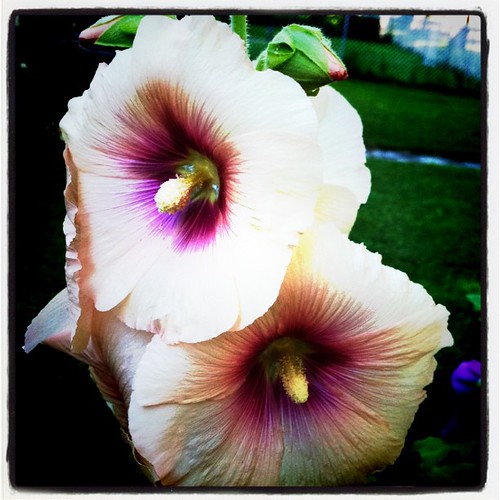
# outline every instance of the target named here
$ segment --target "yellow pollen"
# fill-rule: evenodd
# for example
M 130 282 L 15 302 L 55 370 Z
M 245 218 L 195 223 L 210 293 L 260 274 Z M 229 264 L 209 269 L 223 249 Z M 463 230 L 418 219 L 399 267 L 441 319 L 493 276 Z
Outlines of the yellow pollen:
M 279 374 L 285 391 L 290 398 L 295 403 L 305 403 L 308 399 L 308 382 L 305 373 L 305 369 L 301 360 L 298 356 L 286 354 L 279 359 Z
M 192 177 L 176 177 L 163 183 L 158 190 L 154 198 L 159 212 L 173 214 L 182 209 L 189 203 L 192 192 L 197 184 Z

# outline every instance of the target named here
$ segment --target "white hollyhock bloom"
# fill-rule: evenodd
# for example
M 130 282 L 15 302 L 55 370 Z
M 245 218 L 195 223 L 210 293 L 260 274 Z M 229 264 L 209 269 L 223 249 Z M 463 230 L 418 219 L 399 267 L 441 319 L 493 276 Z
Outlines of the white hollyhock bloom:
M 381 264 L 379 256 L 350 241 L 332 225 L 316 226 L 304 236 L 295 251 L 277 300 L 267 313 L 240 332 L 229 332 L 201 343 L 168 345 L 157 335 L 149 343 L 137 365 L 133 391 L 129 401 L 128 426 L 136 451 L 149 463 L 154 474 L 163 485 L 202 486 L 317 486 L 350 485 L 364 482 L 370 474 L 392 464 L 400 454 L 405 438 L 419 405 L 425 397 L 424 387 L 431 382 L 436 364 L 434 356 L 438 350 L 453 343 L 447 328 L 448 310 L 435 303 L 421 286 L 411 282 L 405 274 Z
M 186 17 L 179 21 L 160 16 L 143 19 L 132 48 L 119 53 L 111 63 L 100 67 L 88 91 L 72 101 L 61 125 L 75 174 L 77 196 L 76 235 L 71 244 L 80 267 L 76 274 L 77 294 L 101 311 L 111 310 L 131 327 L 165 335 L 169 341 L 200 341 L 228 330 L 243 328 L 265 312 L 274 302 L 299 234 L 312 223 L 322 168 L 317 119 L 312 104 L 293 80 L 275 71 L 257 72 L 247 57 L 241 40 L 226 25 L 208 17 Z
M 168 341 L 197 341 L 246 326 L 270 307 L 276 297 L 298 235 L 315 220 L 321 222 L 332 221 L 347 234 L 370 190 L 370 175 L 366 166 L 361 122 L 357 113 L 338 92 L 328 87 L 309 100 L 292 80 L 274 71 L 256 72 L 246 56 L 240 40 L 225 25 L 204 17 L 187 17 L 181 22 L 159 16 L 143 20 L 133 48 L 120 53 L 109 66 L 101 65 L 88 92 L 70 102 L 69 111 L 61 123 L 66 141 L 65 159 L 68 169 L 65 231 L 67 243 L 66 271 L 70 309 L 78 334 L 73 339 L 73 349 L 82 350 L 90 336 L 93 310 L 110 310 L 131 327 L 165 335 Z M 29 328 L 26 346 L 28 351 L 49 333 L 39 321 L 36 330 Z

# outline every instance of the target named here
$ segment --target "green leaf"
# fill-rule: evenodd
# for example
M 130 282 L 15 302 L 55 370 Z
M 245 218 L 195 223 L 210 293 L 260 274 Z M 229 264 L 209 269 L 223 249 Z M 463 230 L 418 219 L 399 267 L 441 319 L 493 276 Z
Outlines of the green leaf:
M 480 312 L 481 310 L 481 295 L 479 294 L 475 294 L 471 293 L 466 295 L 466 297 L 472 304 L 475 311 Z
M 458 480 L 461 476 L 473 477 L 477 470 L 477 465 L 474 461 L 473 451 L 477 448 L 477 441 L 468 441 L 456 443 L 449 443 L 441 438 L 430 436 L 414 443 L 412 449 L 420 455 L 422 473 L 430 479 L 435 484 L 452 484 Z

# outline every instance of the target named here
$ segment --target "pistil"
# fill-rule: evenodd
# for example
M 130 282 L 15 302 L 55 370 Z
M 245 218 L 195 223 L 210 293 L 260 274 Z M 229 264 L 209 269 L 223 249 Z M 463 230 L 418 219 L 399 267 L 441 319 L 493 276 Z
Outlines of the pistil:
M 157 207 L 159 212 L 173 214 L 182 209 L 188 204 L 191 198 L 191 194 L 197 185 L 188 177 L 176 177 L 163 183 L 158 190 L 154 198 Z
M 279 375 L 285 391 L 293 402 L 298 404 L 305 403 L 308 399 L 308 383 L 305 372 L 305 369 L 301 358 L 295 355 L 285 354 L 279 358 Z
M 217 201 L 219 194 L 219 187 L 220 181 L 218 175 L 217 169 L 213 163 L 207 158 L 197 153 L 192 152 L 189 156 L 177 169 L 176 173 L 176 177 L 169 179 L 162 184 L 156 193 L 154 199 L 157 208 L 160 213 L 174 214 L 187 206 L 189 202 L 193 200 L 206 199 L 213 203 Z

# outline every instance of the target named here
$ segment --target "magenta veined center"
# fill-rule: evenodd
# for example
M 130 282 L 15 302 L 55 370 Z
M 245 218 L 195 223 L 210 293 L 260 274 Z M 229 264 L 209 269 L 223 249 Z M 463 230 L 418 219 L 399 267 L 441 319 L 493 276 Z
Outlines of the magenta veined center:
M 312 351 L 306 343 L 291 337 L 282 337 L 269 345 L 259 357 L 259 361 L 263 364 L 266 371 L 272 380 L 279 377 L 284 390 L 289 398 L 295 403 L 300 404 L 307 402 L 309 396 L 307 376 L 303 360 L 304 356 Z
M 155 195 L 154 199 L 159 212 L 173 214 L 183 209 L 192 201 L 203 201 L 207 200 L 213 204 L 218 200 L 220 188 L 220 181 L 217 169 L 213 162 L 206 157 L 196 152 L 192 152 L 188 156 L 176 169 L 176 177 L 169 179 L 162 184 Z

